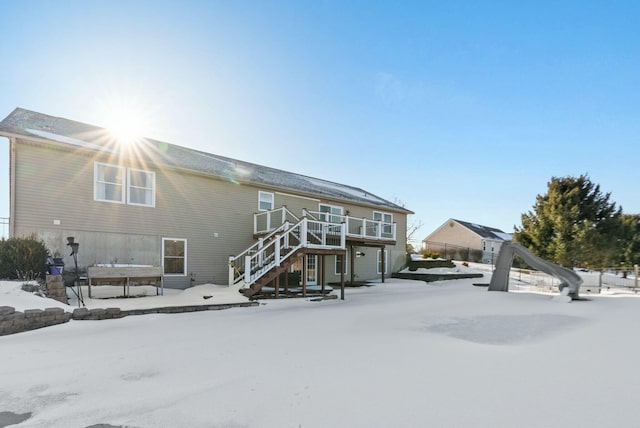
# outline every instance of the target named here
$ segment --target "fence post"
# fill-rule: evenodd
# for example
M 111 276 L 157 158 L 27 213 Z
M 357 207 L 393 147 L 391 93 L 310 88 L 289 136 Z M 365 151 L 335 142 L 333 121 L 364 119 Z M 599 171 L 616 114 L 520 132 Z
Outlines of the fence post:
M 599 285 L 598 283 L 600 290 L 602 287 L 602 279 L 603 273 L 601 270 L 599 273 Z
M 640 268 L 638 264 L 635 264 L 634 267 L 634 288 L 637 288 L 638 286 L 638 279 Z

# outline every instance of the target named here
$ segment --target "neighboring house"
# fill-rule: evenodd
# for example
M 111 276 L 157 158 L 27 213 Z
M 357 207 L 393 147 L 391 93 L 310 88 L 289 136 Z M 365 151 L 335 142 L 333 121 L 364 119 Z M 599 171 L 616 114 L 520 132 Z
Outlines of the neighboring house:
M 137 264 L 163 267 L 165 287 L 183 288 L 204 283 L 241 283 L 259 288 L 285 271 L 301 271 L 307 284 L 338 282 L 343 268 L 347 278 L 358 281 L 380 278 L 400 269 L 405 262 L 406 224 L 410 211 L 362 189 L 228 158 L 145 138 L 132 145 L 120 144 L 103 128 L 18 108 L 0 123 L 0 135 L 10 140 L 10 205 L 9 234 L 13 237 L 34 235 L 44 241 L 50 252 L 63 253 L 67 267 L 73 263 L 66 245 L 68 235 L 80 244 L 77 263 L 83 268 L 96 264 Z
M 478 257 L 468 257 L 472 259 L 480 259 L 484 263 L 493 263 L 498 253 L 503 242 L 512 240 L 512 235 L 499 229 L 454 219 L 449 219 L 432 233 L 423 240 L 423 249 L 432 249 L 436 250 L 443 249 L 448 254 L 456 254 L 464 258 L 465 256 L 465 250 L 467 255 L 474 254 Z

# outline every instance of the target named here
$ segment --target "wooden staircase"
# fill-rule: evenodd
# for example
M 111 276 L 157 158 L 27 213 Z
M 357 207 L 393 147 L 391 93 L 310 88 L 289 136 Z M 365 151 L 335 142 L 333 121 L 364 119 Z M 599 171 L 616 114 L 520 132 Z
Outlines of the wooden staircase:
M 304 254 L 311 251 L 344 251 L 346 247 L 346 229 L 344 223 L 334 223 L 305 217 L 292 225 L 288 221 L 238 255 L 229 257 L 229 286 L 236 287 L 247 296 L 253 295 L 287 269 Z
M 290 268 L 299 258 L 303 257 L 305 253 L 305 249 L 299 249 L 292 254 L 279 266 L 272 268 L 270 271 L 255 282 L 248 288 L 241 289 L 241 292 L 247 297 L 253 296 L 261 290 L 265 286 L 269 284 Z

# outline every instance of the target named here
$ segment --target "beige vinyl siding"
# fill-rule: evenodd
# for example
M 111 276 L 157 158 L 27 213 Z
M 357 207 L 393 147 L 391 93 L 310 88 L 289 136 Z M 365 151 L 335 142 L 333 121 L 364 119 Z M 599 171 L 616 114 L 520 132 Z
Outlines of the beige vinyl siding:
M 424 241 L 443 243 L 480 250 L 482 247 L 482 238 L 478 235 L 460 224 L 454 220 L 449 220 L 426 238 Z
M 58 150 L 36 145 L 17 144 L 16 149 L 18 187 L 15 192 L 16 218 L 16 235 L 22 235 L 36 232 L 46 238 L 51 251 L 66 252 L 66 236 L 75 236 L 80 243 L 79 264 L 84 267 L 95 263 L 109 263 L 117 259 L 119 263 L 128 263 L 132 258 L 134 263 L 160 265 L 162 236 L 187 239 L 189 255 L 187 271 L 195 274 L 195 283 L 214 282 L 223 284 L 227 282 L 227 263 L 229 255 L 239 253 L 253 242 L 253 212 L 257 211 L 257 188 L 229 183 L 202 176 L 123 161 L 122 165 L 156 172 L 156 207 L 149 207 L 93 201 L 93 161 L 114 164 L 120 163 L 100 153 L 90 158 L 79 151 L 62 153 Z M 179 278 L 170 278 L 169 282 L 179 282 L 182 287 L 190 284 Z M 119 249 L 106 252 L 106 248 Z
M 297 216 L 302 217 L 302 208 L 317 211 L 320 203 L 342 206 L 345 214 L 371 219 L 376 208 L 353 205 L 345 202 L 320 198 L 298 197 L 289 192 L 280 192 L 276 189 L 233 183 L 225 180 L 116 157 L 108 153 L 76 148 L 67 148 L 19 140 L 13 145 L 15 158 L 15 190 L 12 195 L 13 207 L 14 237 L 35 233 L 44 240 L 50 251 L 62 254 L 67 265 L 74 263 L 66 246 L 66 236 L 74 236 L 80 244 L 79 266 L 84 267 L 97 263 L 129 263 L 161 266 L 162 237 L 186 239 L 188 250 L 187 277 L 167 277 L 165 284 L 169 287 L 182 287 L 211 282 L 226 285 L 228 278 L 228 256 L 238 254 L 253 243 L 253 214 L 258 212 L 258 191 L 274 192 L 275 208 L 285 205 Z M 154 172 L 156 189 L 155 207 L 94 201 L 94 161 Z M 406 222 L 406 213 L 392 212 L 397 225 L 397 245 L 388 247 L 390 272 L 400 269 L 404 263 Z M 366 257 L 357 259 L 355 269 L 358 279 L 376 279 L 375 248 L 365 248 Z M 328 281 L 335 277 L 334 257 L 326 257 L 325 274 Z M 353 268 L 349 259 L 349 272 Z

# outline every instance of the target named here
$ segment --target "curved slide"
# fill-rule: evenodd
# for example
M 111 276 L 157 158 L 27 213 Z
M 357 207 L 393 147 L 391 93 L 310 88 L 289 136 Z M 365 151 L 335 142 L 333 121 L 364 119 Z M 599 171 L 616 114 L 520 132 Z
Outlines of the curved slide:
M 580 276 L 572 270 L 559 265 L 554 264 L 538 257 L 531 253 L 528 249 L 521 245 L 511 241 L 507 241 L 502 244 L 488 290 L 491 291 L 508 291 L 508 284 L 510 271 L 514 255 L 517 254 L 528 264 L 534 268 L 558 278 L 561 282 L 559 286 L 561 293 L 565 287 L 569 287 L 569 291 L 568 296 L 574 299 L 578 298 L 579 290 L 582 280 Z

